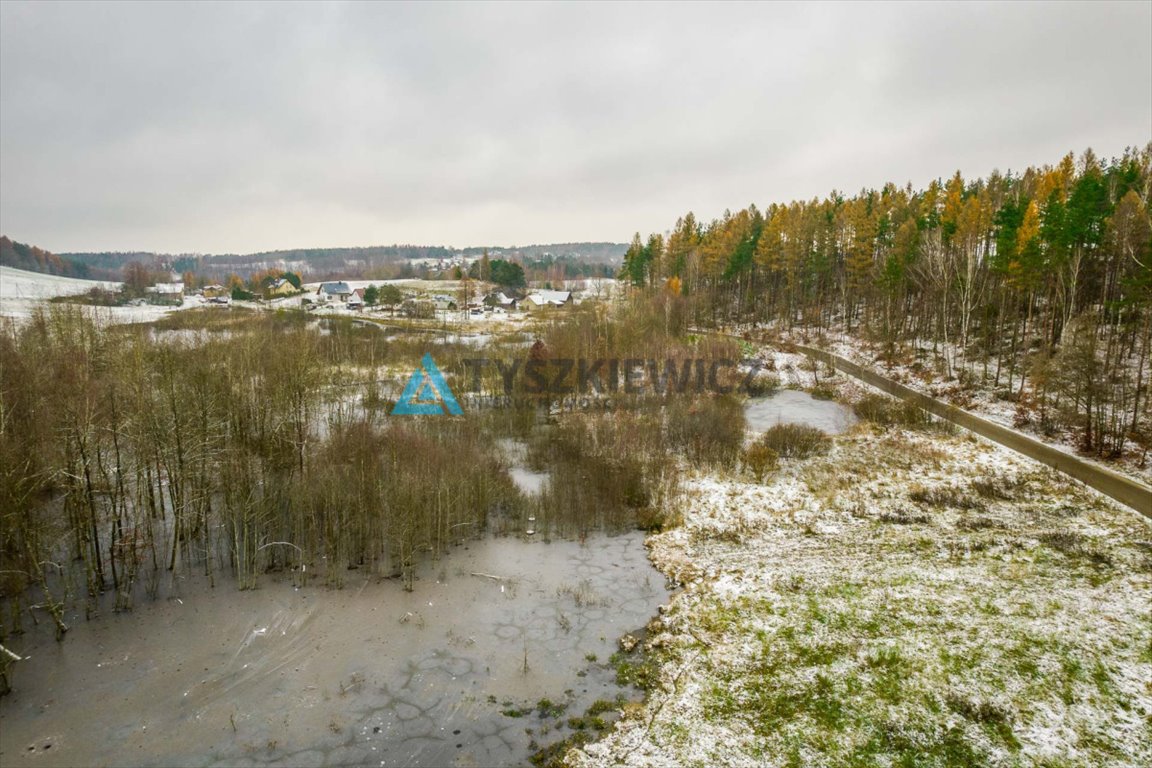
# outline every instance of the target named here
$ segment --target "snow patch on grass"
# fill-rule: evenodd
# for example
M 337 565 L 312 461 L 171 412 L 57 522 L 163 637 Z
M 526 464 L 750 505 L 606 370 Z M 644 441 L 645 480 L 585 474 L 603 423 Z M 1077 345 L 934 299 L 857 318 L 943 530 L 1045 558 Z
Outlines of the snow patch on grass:
M 830 455 L 803 461 L 787 461 L 762 485 L 738 476 L 698 473 L 685 479 L 684 526 L 649 538 L 652 561 L 684 588 L 654 624 L 645 644 L 659 665 L 659 680 L 643 708 L 627 713 L 605 740 L 568 753 L 568 763 L 583 768 L 621 764 L 649 766 L 714 765 L 1148 765 L 1152 759 L 1152 530 L 1138 517 L 1036 463 L 970 436 L 882 430 L 865 425 L 838 439 Z

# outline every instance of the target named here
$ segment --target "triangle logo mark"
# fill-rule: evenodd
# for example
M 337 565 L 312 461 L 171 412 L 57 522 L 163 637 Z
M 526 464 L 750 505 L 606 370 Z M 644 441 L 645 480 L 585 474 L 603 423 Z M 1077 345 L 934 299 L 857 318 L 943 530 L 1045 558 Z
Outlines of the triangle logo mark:
M 392 411 L 392 415 L 441 415 L 446 411 L 453 415 L 463 415 L 463 411 L 442 374 L 429 354 L 425 353 L 420 366 L 412 374 L 399 400 Z

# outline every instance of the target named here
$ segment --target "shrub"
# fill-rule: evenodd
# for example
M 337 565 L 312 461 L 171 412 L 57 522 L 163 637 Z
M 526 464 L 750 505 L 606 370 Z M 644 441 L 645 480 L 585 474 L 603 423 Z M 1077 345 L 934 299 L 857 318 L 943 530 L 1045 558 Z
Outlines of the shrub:
M 780 381 L 777 376 L 769 374 L 759 374 L 749 379 L 744 386 L 745 393 L 750 397 L 762 397 L 770 395 L 779 390 L 780 386 Z
M 745 431 L 745 420 L 743 406 L 730 396 L 693 399 L 678 399 L 668 407 L 668 437 L 672 445 L 683 450 L 689 459 L 694 462 L 729 463 L 735 460 L 743 444 Z
M 745 467 L 757 482 L 762 482 L 767 475 L 778 468 L 779 453 L 760 442 L 757 442 L 747 448 L 743 455 L 743 463 Z
M 758 443 L 774 452 L 781 458 L 806 458 L 827 453 L 831 447 L 831 440 L 827 434 L 816 428 L 805 425 L 789 424 L 779 424 L 766 431 Z

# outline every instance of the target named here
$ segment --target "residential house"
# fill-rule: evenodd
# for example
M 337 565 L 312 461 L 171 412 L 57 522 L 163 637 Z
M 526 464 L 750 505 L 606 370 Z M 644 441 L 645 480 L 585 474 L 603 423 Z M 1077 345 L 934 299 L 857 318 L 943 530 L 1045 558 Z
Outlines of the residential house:
M 269 295 L 274 296 L 284 296 L 296 293 L 299 290 L 290 281 L 285 278 L 278 278 L 269 285 Z
M 218 284 L 213 284 L 207 285 L 202 289 L 202 294 L 205 299 L 212 299 L 224 297 L 228 297 L 230 295 L 230 291 L 225 286 Z
M 329 282 L 321 283 L 317 291 L 317 300 L 319 303 L 338 302 L 347 302 L 353 291 L 346 282 L 341 281 L 339 282 Z
M 516 310 L 519 299 L 507 296 L 502 290 L 489 295 L 484 302 L 490 306 L 501 308 L 506 311 Z
M 549 309 L 567 306 L 572 302 L 572 293 L 569 291 L 539 290 L 528 295 L 522 303 L 521 306 L 530 310 L 545 309 Z

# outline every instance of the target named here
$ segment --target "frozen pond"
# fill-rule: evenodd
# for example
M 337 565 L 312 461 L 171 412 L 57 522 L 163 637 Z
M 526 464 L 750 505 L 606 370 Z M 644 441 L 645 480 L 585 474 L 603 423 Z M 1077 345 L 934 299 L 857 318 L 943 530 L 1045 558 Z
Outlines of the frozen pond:
M 856 423 L 857 419 L 851 408 L 835 401 L 817 399 L 805 392 L 794 390 L 782 390 L 770 396 L 750 399 L 744 409 L 749 431 L 759 434 L 778 424 L 787 423 L 812 426 L 830 434 L 837 434 L 845 431 Z
M 663 578 L 648 562 L 641 532 L 617 536 L 593 535 L 582 542 L 528 542 L 515 537 L 477 539 L 421 566 L 414 593 L 404 592 L 399 582 L 364 578 L 350 570 L 345 589 L 299 588 L 265 577 L 259 590 L 240 592 L 229 585 L 212 589 L 182 581 L 175 596 L 125 614 L 108 613 L 90 622 L 74 614 L 66 641 L 55 644 L 46 622 L 23 637 L 8 637 L 8 647 L 31 658 L 14 668 L 14 692 L 0 701 L 0 762 L 6 766 L 149 765 L 163 766 L 324 765 L 498 766 L 527 764 L 533 738 L 542 746 L 567 734 L 566 717 L 581 714 L 596 699 L 614 699 L 620 692 L 607 661 L 619 636 L 644 626 L 668 598 Z M 544 697 L 568 709 L 544 720 L 534 708 Z

